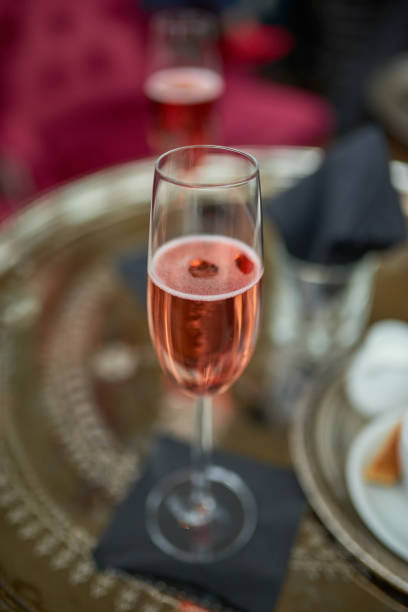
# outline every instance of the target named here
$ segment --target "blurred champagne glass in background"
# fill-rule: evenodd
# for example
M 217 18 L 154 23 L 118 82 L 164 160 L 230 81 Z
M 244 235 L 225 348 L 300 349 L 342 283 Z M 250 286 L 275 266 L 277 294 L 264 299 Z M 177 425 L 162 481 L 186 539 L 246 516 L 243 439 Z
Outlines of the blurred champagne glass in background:
M 224 89 L 224 82 L 218 45 L 219 26 L 216 16 L 209 12 L 196 9 L 175 9 L 157 12 L 151 19 L 147 47 L 147 66 L 144 92 L 150 103 L 149 132 L 149 144 L 153 153 L 161 153 L 179 146 L 202 144 L 214 144 L 220 141 L 219 131 L 220 127 L 217 115 L 217 103 Z

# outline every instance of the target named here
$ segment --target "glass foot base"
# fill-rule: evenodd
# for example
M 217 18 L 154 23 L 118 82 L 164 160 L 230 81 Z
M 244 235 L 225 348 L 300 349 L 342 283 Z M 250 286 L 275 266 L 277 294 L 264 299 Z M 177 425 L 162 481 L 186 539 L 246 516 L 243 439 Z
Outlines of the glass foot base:
M 228 557 L 244 546 L 252 536 L 257 522 L 257 508 L 252 492 L 237 474 L 218 466 L 211 466 L 206 473 L 210 484 L 209 495 L 201 499 L 199 504 L 193 502 L 191 492 L 191 471 L 183 470 L 171 474 L 159 482 L 150 492 L 146 501 L 146 514 L 147 528 L 152 540 L 161 550 L 178 559 L 189 562 L 212 562 Z

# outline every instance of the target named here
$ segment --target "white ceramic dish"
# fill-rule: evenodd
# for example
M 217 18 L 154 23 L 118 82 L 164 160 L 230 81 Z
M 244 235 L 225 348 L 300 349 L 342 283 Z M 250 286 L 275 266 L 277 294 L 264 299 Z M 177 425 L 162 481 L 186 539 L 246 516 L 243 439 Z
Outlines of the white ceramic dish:
M 401 482 L 392 486 L 383 486 L 371 484 L 365 481 L 363 474 L 364 468 L 383 441 L 403 414 L 403 410 L 396 410 L 379 417 L 370 422 L 357 436 L 350 447 L 346 463 L 346 481 L 351 499 L 360 517 L 377 538 L 390 549 L 406 561 L 408 561 L 408 489 Z

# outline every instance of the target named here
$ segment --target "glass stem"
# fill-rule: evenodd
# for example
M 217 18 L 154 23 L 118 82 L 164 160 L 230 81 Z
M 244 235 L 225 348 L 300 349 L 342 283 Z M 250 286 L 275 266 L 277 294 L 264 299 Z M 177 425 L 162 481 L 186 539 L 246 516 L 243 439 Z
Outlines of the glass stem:
M 208 471 L 211 459 L 212 445 L 212 398 L 209 396 L 201 396 L 196 399 L 195 412 L 195 443 L 192 444 L 192 482 L 191 499 L 193 506 L 207 512 L 211 510 L 212 500 Z

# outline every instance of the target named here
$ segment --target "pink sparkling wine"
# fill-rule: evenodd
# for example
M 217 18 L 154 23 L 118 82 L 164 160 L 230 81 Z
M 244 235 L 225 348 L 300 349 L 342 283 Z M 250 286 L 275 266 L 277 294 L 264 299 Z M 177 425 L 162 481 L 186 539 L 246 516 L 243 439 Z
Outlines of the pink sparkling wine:
M 249 247 L 240 241 L 222 236 L 196 235 L 170 241 L 158 249 L 150 263 L 148 285 L 148 314 L 150 331 L 162 369 L 186 391 L 195 395 L 211 394 L 225 390 L 238 378 L 248 363 L 253 353 L 258 333 L 261 295 L 262 264 L 256 253 Z
M 144 86 L 144 93 L 150 101 L 151 120 L 152 130 L 150 137 L 152 147 L 157 151 L 165 151 L 176 146 L 198 144 L 207 144 L 214 141 L 215 123 L 214 111 L 216 102 L 223 92 L 224 82 L 221 76 L 215 71 L 209 69 L 193 67 L 177 67 L 157 71 L 148 77 Z

